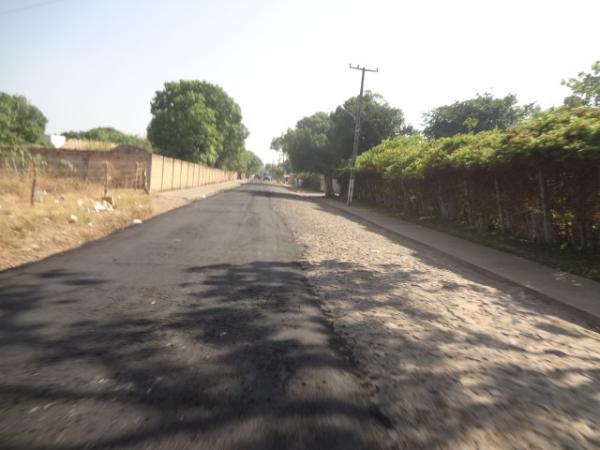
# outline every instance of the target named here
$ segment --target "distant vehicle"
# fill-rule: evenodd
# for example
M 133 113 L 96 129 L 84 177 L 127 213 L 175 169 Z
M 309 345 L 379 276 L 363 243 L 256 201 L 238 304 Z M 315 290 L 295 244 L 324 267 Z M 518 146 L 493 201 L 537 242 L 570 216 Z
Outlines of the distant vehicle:
M 268 173 L 265 173 L 263 176 L 263 181 L 266 181 L 271 182 L 272 180 L 272 175 Z

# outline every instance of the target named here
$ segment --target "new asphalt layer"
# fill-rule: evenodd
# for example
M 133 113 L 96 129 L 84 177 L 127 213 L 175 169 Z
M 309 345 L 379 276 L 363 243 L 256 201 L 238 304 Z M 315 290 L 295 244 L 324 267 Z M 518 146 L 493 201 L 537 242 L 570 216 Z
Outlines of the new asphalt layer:
M 368 385 L 360 378 L 345 347 L 336 336 L 314 298 L 297 262 L 300 252 L 291 235 L 271 207 L 271 186 L 247 185 L 189 205 L 61 255 L 0 274 L 0 449 L 152 448 L 171 449 L 252 449 L 315 448 L 338 449 L 389 448 L 389 421 L 371 404 Z

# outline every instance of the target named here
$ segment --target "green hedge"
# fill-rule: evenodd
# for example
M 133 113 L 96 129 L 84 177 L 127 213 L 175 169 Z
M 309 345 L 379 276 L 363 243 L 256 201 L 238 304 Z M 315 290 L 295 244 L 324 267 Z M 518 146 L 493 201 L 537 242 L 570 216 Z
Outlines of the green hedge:
M 581 107 L 572 109 L 562 108 L 550 109 L 505 131 L 496 130 L 431 140 L 418 136 L 401 136 L 383 143 L 360 155 L 357 160 L 356 197 L 398 208 L 415 215 L 435 216 L 485 229 L 499 230 L 531 240 L 600 251 L 600 108 Z

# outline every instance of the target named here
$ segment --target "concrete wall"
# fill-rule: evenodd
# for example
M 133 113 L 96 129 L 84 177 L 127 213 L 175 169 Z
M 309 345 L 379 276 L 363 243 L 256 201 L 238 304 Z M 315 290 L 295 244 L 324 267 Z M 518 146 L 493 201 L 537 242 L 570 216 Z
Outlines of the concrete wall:
M 155 192 L 184 189 L 210 184 L 233 180 L 237 179 L 238 175 L 237 172 L 222 170 L 167 157 L 166 156 L 153 154 L 151 158 L 151 168 L 149 176 L 149 190 Z

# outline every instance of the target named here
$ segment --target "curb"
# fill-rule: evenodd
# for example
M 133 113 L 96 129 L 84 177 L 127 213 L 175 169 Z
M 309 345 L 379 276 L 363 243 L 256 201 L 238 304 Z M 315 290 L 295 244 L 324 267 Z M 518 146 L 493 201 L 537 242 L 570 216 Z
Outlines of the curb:
M 576 306 L 569 304 L 529 286 L 525 285 L 485 268 L 440 249 L 427 243 L 407 236 L 395 230 L 391 229 L 342 206 L 331 200 L 325 200 L 325 205 L 352 217 L 360 220 L 412 243 L 434 251 L 480 274 L 501 282 L 507 283 L 520 288 L 526 292 L 533 295 L 538 299 L 546 303 L 550 303 L 560 307 L 567 312 L 578 315 L 587 322 L 590 327 L 600 331 L 600 317 L 588 311 L 581 309 Z

